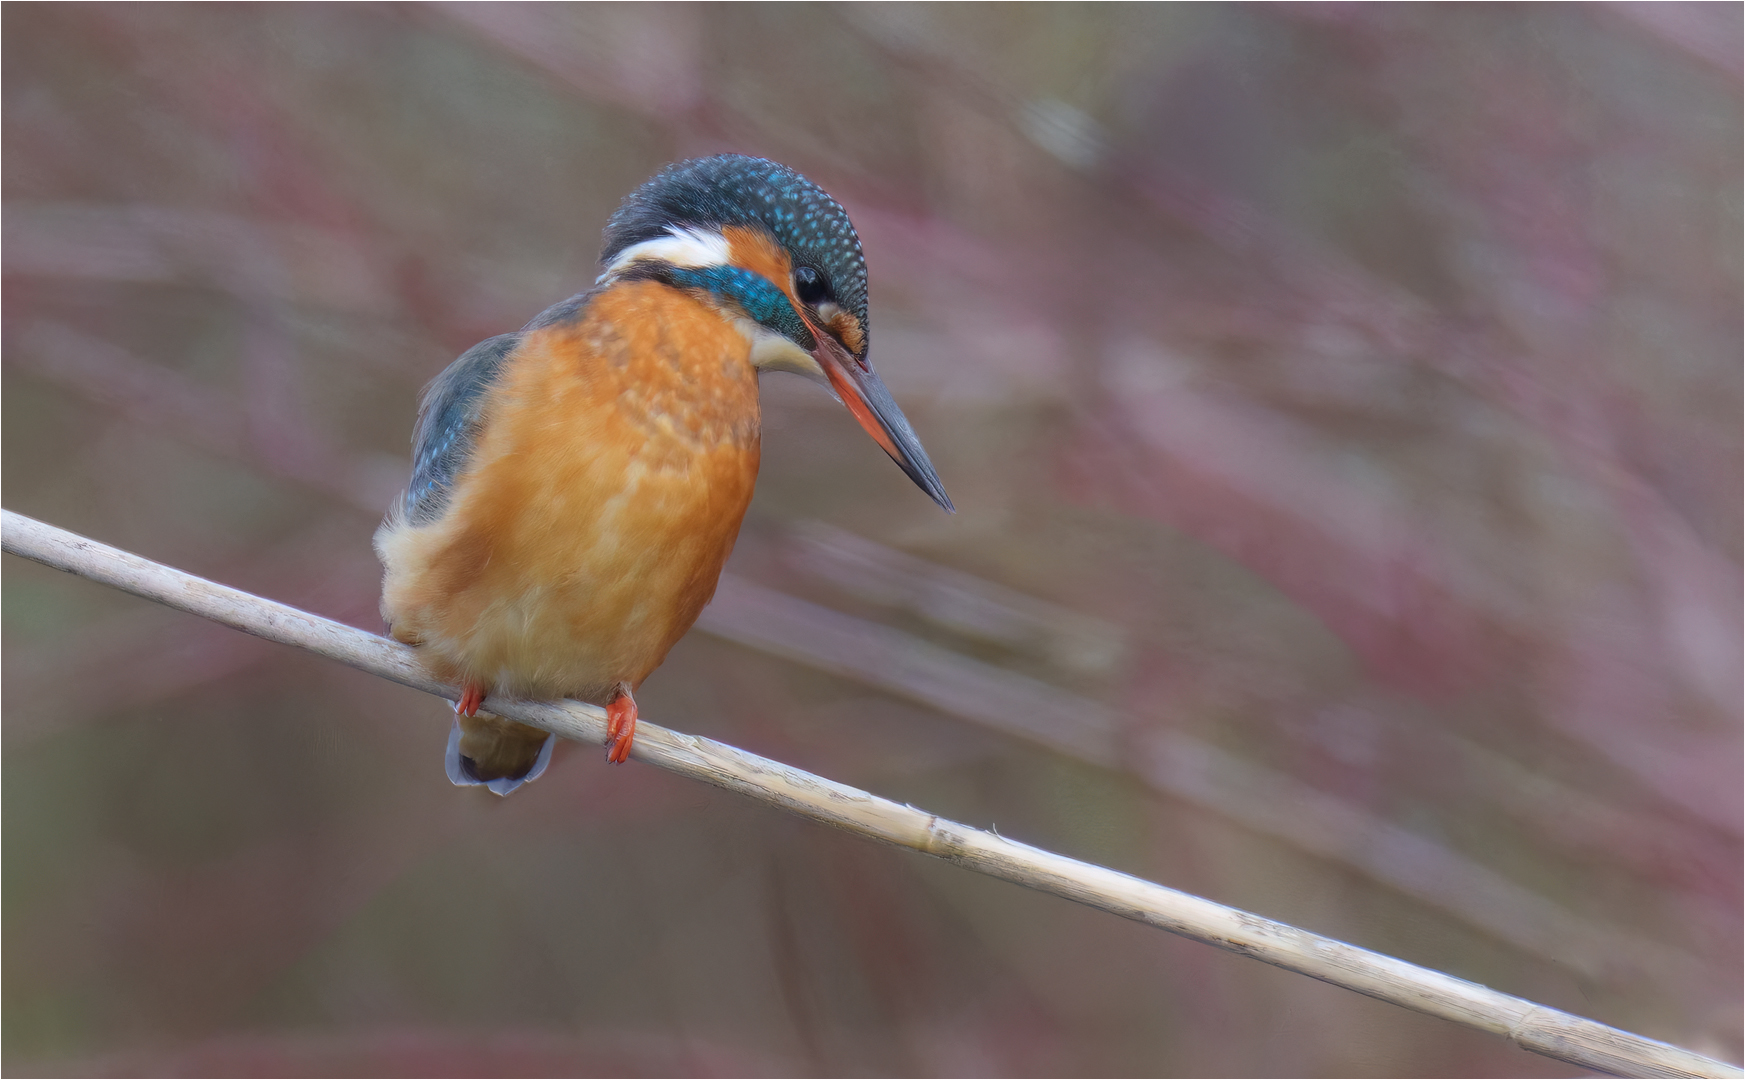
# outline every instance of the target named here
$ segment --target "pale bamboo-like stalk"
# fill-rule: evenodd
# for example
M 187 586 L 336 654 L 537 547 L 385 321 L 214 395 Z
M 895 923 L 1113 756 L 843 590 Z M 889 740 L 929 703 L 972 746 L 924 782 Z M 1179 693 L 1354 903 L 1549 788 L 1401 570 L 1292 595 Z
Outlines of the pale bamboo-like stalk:
M 1033 847 L 933 815 L 711 740 L 678 733 L 644 721 L 639 724 L 631 757 L 865 837 L 932 855 L 985 874 L 1075 901 L 1434 1016 L 1506 1036 L 1525 1049 L 1592 1069 L 1628 1076 L 1745 1077 L 1741 1069 L 1708 1057 L 1144 880 Z M 190 575 L 10 511 L 0 511 L 0 545 L 4 550 L 276 642 L 298 647 L 451 701 L 458 693 L 429 676 L 411 648 L 346 625 Z M 603 709 L 579 702 L 528 702 L 491 697 L 484 703 L 490 711 L 579 741 L 601 744 L 607 728 Z

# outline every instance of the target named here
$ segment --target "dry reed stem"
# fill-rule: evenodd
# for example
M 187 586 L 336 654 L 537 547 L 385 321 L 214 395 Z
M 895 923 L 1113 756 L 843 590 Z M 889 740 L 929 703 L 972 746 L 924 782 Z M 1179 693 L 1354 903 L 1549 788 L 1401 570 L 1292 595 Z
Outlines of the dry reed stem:
M 1079 902 L 1424 1013 L 1505 1036 L 1526 1049 L 1581 1066 L 1624 1076 L 1745 1077 L 1737 1067 L 1688 1051 L 1147 881 L 1022 844 L 716 742 L 676 732 L 645 722 L 639 724 L 633 759 L 727 789 L 867 838 L 920 851 L 989 875 Z M 366 632 L 176 570 L 10 511 L 0 511 L 0 549 L 206 618 L 262 638 L 301 648 L 451 701 L 457 693 L 427 675 L 410 648 Z M 491 711 L 579 741 L 601 744 L 606 736 L 604 711 L 578 702 L 529 702 L 492 698 L 484 702 Z

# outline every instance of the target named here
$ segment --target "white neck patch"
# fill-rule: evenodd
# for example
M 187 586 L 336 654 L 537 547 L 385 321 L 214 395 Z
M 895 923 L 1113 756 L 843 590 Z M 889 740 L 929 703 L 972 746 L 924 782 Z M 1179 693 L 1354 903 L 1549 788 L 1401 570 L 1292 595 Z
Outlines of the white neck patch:
M 667 235 L 640 242 L 624 249 L 597 279 L 596 284 L 604 284 L 638 261 L 657 260 L 677 266 L 691 268 L 725 265 L 730 262 L 730 246 L 726 238 L 718 232 L 674 226 L 669 228 Z

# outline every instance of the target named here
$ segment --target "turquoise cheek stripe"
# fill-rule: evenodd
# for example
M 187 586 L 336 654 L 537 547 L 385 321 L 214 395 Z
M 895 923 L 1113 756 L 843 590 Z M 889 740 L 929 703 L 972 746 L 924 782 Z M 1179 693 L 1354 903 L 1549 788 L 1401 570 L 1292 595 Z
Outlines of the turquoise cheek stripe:
M 756 322 L 775 331 L 804 348 L 810 349 L 816 344 L 812 335 L 786 296 L 763 276 L 737 266 L 721 265 L 699 268 L 673 268 L 670 279 L 680 286 L 701 288 L 734 301 Z

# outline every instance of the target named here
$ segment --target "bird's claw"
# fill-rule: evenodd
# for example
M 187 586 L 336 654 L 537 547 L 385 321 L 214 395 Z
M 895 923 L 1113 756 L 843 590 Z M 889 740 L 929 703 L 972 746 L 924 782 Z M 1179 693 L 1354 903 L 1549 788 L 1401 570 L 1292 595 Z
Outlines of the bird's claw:
M 475 716 L 486 695 L 484 688 L 475 683 L 467 683 L 463 688 L 460 698 L 453 706 L 454 710 L 457 714 L 470 717 Z
M 608 728 L 606 744 L 608 748 L 607 759 L 609 763 L 620 764 L 627 760 L 633 742 L 638 713 L 636 704 L 628 689 L 620 689 L 617 695 L 606 707 Z

